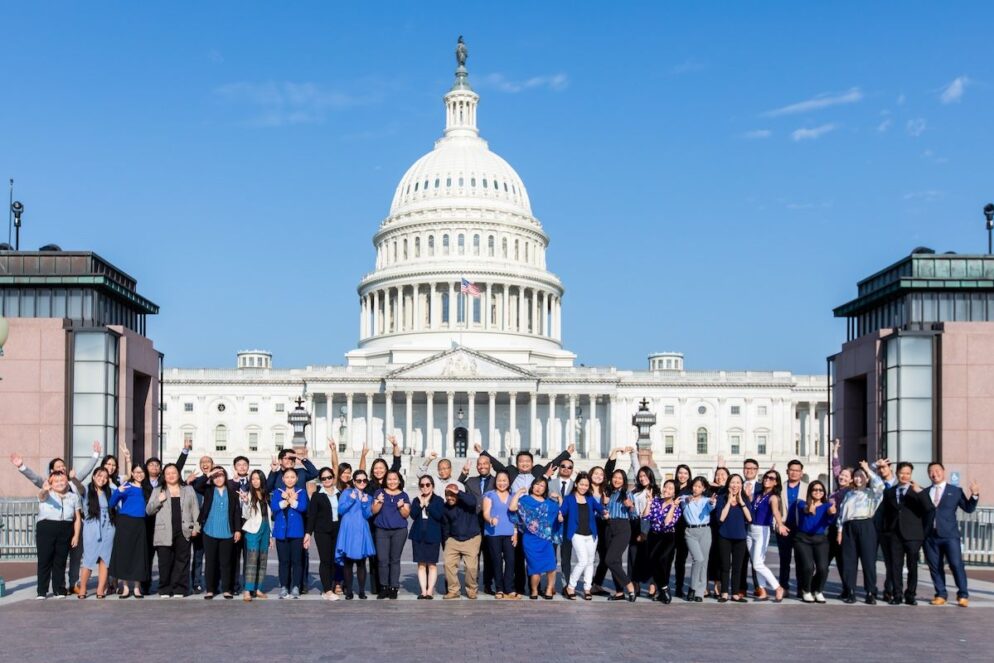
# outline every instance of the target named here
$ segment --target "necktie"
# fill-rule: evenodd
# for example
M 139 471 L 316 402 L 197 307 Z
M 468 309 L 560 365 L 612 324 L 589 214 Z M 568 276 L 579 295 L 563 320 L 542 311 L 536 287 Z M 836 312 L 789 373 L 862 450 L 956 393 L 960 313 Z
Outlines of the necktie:
M 941 498 L 941 491 L 939 486 L 935 486 L 933 489 L 932 499 L 934 506 L 938 506 L 940 502 Z
M 901 488 L 898 492 L 898 503 L 899 505 L 903 504 L 907 488 Z
M 566 487 L 567 481 L 563 480 L 562 482 L 561 480 L 561 489 L 560 493 L 561 495 L 565 495 L 566 491 Z
M 482 495 L 485 491 L 486 482 L 486 478 L 485 477 L 481 477 L 481 482 L 480 489 Z

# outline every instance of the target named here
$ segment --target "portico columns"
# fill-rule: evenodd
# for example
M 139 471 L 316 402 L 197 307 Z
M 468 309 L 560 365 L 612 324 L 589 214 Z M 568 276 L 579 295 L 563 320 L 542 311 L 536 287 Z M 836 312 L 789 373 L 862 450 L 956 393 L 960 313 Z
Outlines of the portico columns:
M 366 420 L 365 435 L 366 437 L 364 446 L 368 446 L 372 444 L 372 426 L 373 404 L 373 400 L 374 394 L 370 392 L 366 392 Z
M 508 441 L 507 446 L 509 452 L 515 448 L 514 446 L 516 438 L 515 434 L 516 424 L 516 392 L 509 392 L 509 428 L 507 436 Z
M 384 447 L 385 449 L 388 442 L 387 438 L 393 435 L 393 391 L 385 391 L 385 420 Z
M 468 392 L 468 432 L 467 441 L 468 445 L 467 456 L 469 455 L 475 442 L 475 392 Z
M 353 403 L 354 397 L 353 393 L 349 392 L 346 395 L 346 423 L 349 439 L 348 441 L 350 445 L 354 445 L 353 412 Z
M 447 394 L 447 403 L 446 414 L 447 428 L 443 437 L 444 442 L 443 449 L 443 455 L 451 452 L 453 440 L 452 435 L 454 424 L 453 414 L 454 396 L 454 392 L 450 391 Z
M 557 444 L 555 438 L 555 411 L 557 394 L 551 393 L 549 395 L 546 431 L 546 453 L 547 457 L 553 457 L 558 454 Z
M 538 416 L 537 407 L 537 393 L 533 391 L 530 395 L 529 428 L 529 443 L 531 448 L 541 448 L 541 441 L 538 435 L 537 416 Z
M 569 413 L 568 438 L 565 446 L 574 445 L 576 441 L 576 398 L 577 398 L 575 394 L 569 394 Z
M 487 450 L 492 453 L 501 451 L 495 446 L 496 426 L 496 392 L 490 391 L 492 392 L 488 392 L 489 400 L 489 413 L 488 420 L 489 432 L 487 438 Z
M 413 449 L 413 440 L 412 411 L 413 393 L 409 391 L 405 391 L 405 425 L 404 442 L 403 447 L 409 449 Z
M 428 391 L 426 394 L 426 418 L 424 451 L 427 453 L 435 449 L 433 442 L 433 408 L 434 392 Z

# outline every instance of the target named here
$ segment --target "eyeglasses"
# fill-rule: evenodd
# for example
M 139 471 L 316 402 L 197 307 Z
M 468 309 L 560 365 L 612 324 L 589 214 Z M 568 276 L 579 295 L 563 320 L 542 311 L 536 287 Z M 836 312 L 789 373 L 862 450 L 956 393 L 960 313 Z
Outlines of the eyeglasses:
M 329 481 L 334 479 L 334 476 L 330 475 L 320 477 L 321 481 Z
M 560 468 L 563 469 L 568 470 L 572 470 L 573 468 L 573 466 L 571 465 L 567 466 L 565 465 L 561 465 Z
M 354 479 L 354 484 L 364 484 L 368 483 L 368 479 L 359 478 Z
M 810 491 L 813 493 L 823 493 L 825 492 L 824 489 L 818 488 L 814 488 Z

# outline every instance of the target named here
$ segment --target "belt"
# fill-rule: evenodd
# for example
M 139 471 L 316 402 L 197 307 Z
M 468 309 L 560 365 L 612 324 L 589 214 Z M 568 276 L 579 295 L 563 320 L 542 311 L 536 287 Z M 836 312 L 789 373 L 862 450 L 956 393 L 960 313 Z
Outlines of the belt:
M 703 524 L 691 525 L 687 525 L 687 528 L 698 528 L 709 527 L 711 523 L 705 523 Z

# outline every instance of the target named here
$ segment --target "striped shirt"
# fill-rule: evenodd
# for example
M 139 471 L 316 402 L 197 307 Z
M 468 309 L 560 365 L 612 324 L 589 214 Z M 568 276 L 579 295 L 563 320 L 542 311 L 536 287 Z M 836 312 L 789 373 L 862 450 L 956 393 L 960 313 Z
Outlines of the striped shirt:
M 851 487 L 845 495 L 840 508 L 837 522 L 840 527 L 850 521 L 871 519 L 882 501 L 885 486 L 883 481 L 871 471 L 869 474 L 870 478 L 870 485 L 860 489 Z

